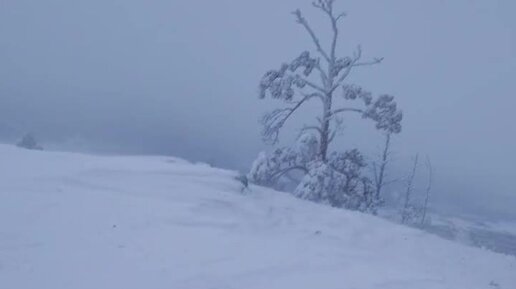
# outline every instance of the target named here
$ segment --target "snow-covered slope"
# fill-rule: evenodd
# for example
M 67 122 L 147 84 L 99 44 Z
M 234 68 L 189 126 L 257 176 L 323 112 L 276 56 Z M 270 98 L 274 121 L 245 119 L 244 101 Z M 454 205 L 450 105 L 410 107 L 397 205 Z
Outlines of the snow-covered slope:
M 11 289 L 77 289 L 143 289 L 164 288 L 227 289 L 378 288 L 384 289 L 405 288 L 409 289 L 444 288 L 456 289 L 493 288 L 516 289 L 516 258 L 453 243 L 425 233 L 393 224 L 367 215 L 330 208 L 295 199 L 289 195 L 253 186 L 250 192 L 241 193 L 241 184 L 234 179 L 235 173 L 168 157 L 101 157 L 76 154 L 27 151 L 8 146 L 0 146 L 0 288 Z

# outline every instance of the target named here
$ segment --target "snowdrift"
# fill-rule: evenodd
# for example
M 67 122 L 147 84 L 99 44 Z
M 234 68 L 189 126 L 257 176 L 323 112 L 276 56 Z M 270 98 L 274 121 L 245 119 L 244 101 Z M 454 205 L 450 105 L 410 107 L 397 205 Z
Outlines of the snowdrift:
M 443 289 L 512 289 L 516 288 L 516 258 L 465 246 L 363 214 L 330 208 L 296 199 L 286 194 L 258 187 L 242 193 L 242 184 L 235 179 L 236 173 L 169 157 L 88 156 L 79 154 L 31 151 L 0 145 L 0 288 L 13 289 L 152 289 L 156 288 L 201 289 L 290 289 L 314 288 Z

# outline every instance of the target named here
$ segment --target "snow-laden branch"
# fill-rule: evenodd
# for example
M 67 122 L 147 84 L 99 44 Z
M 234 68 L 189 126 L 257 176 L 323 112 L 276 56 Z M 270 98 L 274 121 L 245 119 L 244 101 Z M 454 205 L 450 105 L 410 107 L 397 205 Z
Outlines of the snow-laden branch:
M 369 105 L 367 109 L 364 113 L 363 117 L 371 119 L 376 122 L 376 128 L 383 131 L 396 134 L 401 132 L 402 127 L 401 122 L 403 118 L 403 114 L 398 108 L 393 96 L 389 95 L 380 95 L 376 100 Z
M 306 175 L 308 173 L 310 164 L 313 161 L 317 154 L 318 141 L 315 135 L 308 133 L 304 133 L 298 137 L 298 139 L 295 146 L 279 148 L 268 154 L 261 152 L 253 164 L 249 176 L 250 180 L 261 185 L 275 185 L 283 177 L 294 171 L 299 171 Z
M 275 182 L 285 175 L 291 172 L 296 170 L 301 171 L 306 174 L 307 172 L 308 174 L 308 170 L 306 167 L 302 166 L 293 166 L 291 167 L 285 168 L 279 171 L 272 175 L 272 178 L 274 182 Z
M 310 99 L 319 95 L 315 93 L 313 94 L 305 95 L 304 98 L 297 102 L 291 107 L 276 109 L 269 113 L 265 114 L 261 121 L 263 126 L 262 134 L 264 141 L 274 144 L 278 143 L 279 132 L 285 123 L 298 108 L 304 103 Z
M 305 85 L 310 87 L 322 93 L 326 93 L 326 92 L 323 87 L 320 86 L 302 76 L 298 74 L 294 76 L 296 77 L 296 78 L 304 83 Z
M 338 21 L 347 14 L 343 13 L 336 14 L 335 16 L 333 8 L 334 0 L 317 0 L 312 3 L 313 6 L 321 10 L 327 14 L 331 22 L 333 34 L 330 52 L 331 65 L 335 64 L 336 56 L 336 50 L 339 31 L 338 30 Z
M 269 96 L 275 99 L 280 99 L 290 103 L 295 98 L 296 94 L 296 89 L 301 90 L 308 87 L 316 91 L 323 96 L 327 93 L 324 87 L 310 80 L 309 77 L 312 73 L 314 69 L 321 70 L 318 59 L 311 57 L 309 51 L 304 51 L 299 56 L 289 63 L 282 64 L 280 68 L 276 70 L 269 70 L 261 79 L 259 87 L 259 97 L 262 98 Z

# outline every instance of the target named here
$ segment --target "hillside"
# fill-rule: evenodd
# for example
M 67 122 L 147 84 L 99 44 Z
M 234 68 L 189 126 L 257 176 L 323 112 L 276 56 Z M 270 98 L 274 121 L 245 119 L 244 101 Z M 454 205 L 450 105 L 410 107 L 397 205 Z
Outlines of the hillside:
M 119 289 L 164 288 L 193 289 L 269 289 L 304 288 L 403 289 L 464 288 L 509 289 L 516 288 L 516 258 L 454 243 L 423 232 L 400 226 L 371 216 L 322 206 L 296 199 L 287 194 L 256 187 L 242 193 L 240 183 L 234 179 L 236 173 L 169 157 L 147 156 L 115 156 L 105 157 L 66 153 L 28 151 L 9 146 L 0 145 L 0 288 L 33 289 Z

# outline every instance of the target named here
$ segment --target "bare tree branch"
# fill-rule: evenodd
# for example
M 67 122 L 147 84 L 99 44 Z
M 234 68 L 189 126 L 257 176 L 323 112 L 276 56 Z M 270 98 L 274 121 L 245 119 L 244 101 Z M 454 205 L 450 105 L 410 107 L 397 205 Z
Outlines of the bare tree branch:
M 322 87 L 312 82 L 298 74 L 296 74 L 295 77 L 299 79 L 305 83 L 308 86 L 320 92 L 325 94 L 327 92 Z
M 342 18 L 348 15 L 344 12 L 342 12 L 338 14 L 335 18 L 336 21 L 338 21 Z
M 364 110 L 353 108 L 341 108 L 339 109 L 334 110 L 330 113 L 330 117 L 332 117 L 337 114 L 345 112 L 349 112 L 364 113 Z
M 431 188 L 432 188 L 433 176 L 433 170 L 432 165 L 430 161 L 430 159 L 427 154 L 426 159 L 426 165 L 428 172 L 429 176 L 428 177 L 428 184 L 426 190 L 426 194 L 423 206 L 423 210 L 421 223 L 422 227 L 425 223 L 429 200 Z
M 353 64 L 352 67 L 367 66 L 378 64 L 382 62 L 384 58 L 382 57 L 380 58 L 374 58 L 373 60 L 364 62 L 358 62 Z
M 333 1 L 330 1 L 328 5 L 328 14 L 331 20 L 332 27 L 333 33 L 333 37 L 331 47 L 331 58 L 333 63 L 335 63 L 336 57 L 336 51 L 338 36 L 339 32 L 337 22 L 338 24 L 338 18 L 334 16 L 333 11 Z
M 287 174 L 294 170 L 300 170 L 304 172 L 305 174 L 308 173 L 308 169 L 302 166 L 292 166 L 294 167 L 289 167 L 281 170 L 275 173 L 272 177 L 276 183 L 280 178 L 286 174 Z
M 320 60 L 319 58 L 315 67 L 319 72 L 320 74 L 323 85 L 327 85 L 326 84 L 328 81 L 328 76 L 324 70 L 322 68 L 320 64 Z
M 331 133 L 329 138 L 328 139 L 328 144 L 332 143 L 332 142 L 337 134 L 337 131 L 335 130 L 334 129 Z
M 320 136 L 322 133 L 322 129 L 321 131 L 320 127 L 314 126 L 305 126 L 301 129 L 302 133 L 304 131 L 311 130 L 313 130 L 317 131 Z
M 301 11 L 298 9 L 291 13 L 296 16 L 296 18 L 297 22 L 303 26 L 307 31 L 311 37 L 318 51 L 328 62 L 328 64 L 331 60 L 327 53 L 326 52 L 322 47 L 319 40 L 305 18 L 302 15 Z
M 333 70 L 333 65 L 335 65 L 336 57 L 336 51 L 339 32 L 338 27 L 338 21 L 347 14 L 341 13 L 335 15 L 333 8 L 334 0 L 319 0 L 313 2 L 312 5 L 317 8 L 321 10 L 327 14 L 331 22 L 332 31 L 333 31 L 331 46 L 329 58 L 331 59 L 330 63 L 329 71 Z
M 410 205 L 410 201 L 413 188 L 413 184 L 418 164 L 418 159 L 419 155 L 417 153 L 414 160 L 414 162 L 413 167 L 411 173 L 408 178 L 407 187 L 405 194 L 404 203 L 402 214 L 402 223 L 406 223 L 408 220 L 410 216 L 410 211 L 409 213 Z
M 391 141 L 391 134 L 387 132 L 386 136 L 384 146 L 381 157 L 379 168 L 377 171 L 376 163 L 373 163 L 374 169 L 375 186 L 376 188 L 375 197 L 378 201 L 381 197 L 381 193 L 383 189 L 386 184 L 385 179 L 387 166 L 389 162 L 389 153 Z
M 382 62 L 384 58 L 375 58 L 371 61 L 359 62 L 362 56 L 362 51 L 361 46 L 358 46 L 356 51 L 353 56 L 351 63 L 347 67 L 343 73 L 339 78 L 333 85 L 331 89 L 332 92 L 341 85 L 350 73 L 354 67 L 364 66 L 368 66 L 378 64 Z
M 395 179 L 385 180 L 384 182 L 384 186 L 387 186 L 391 184 L 399 182 L 403 180 L 403 178 L 393 178 Z

